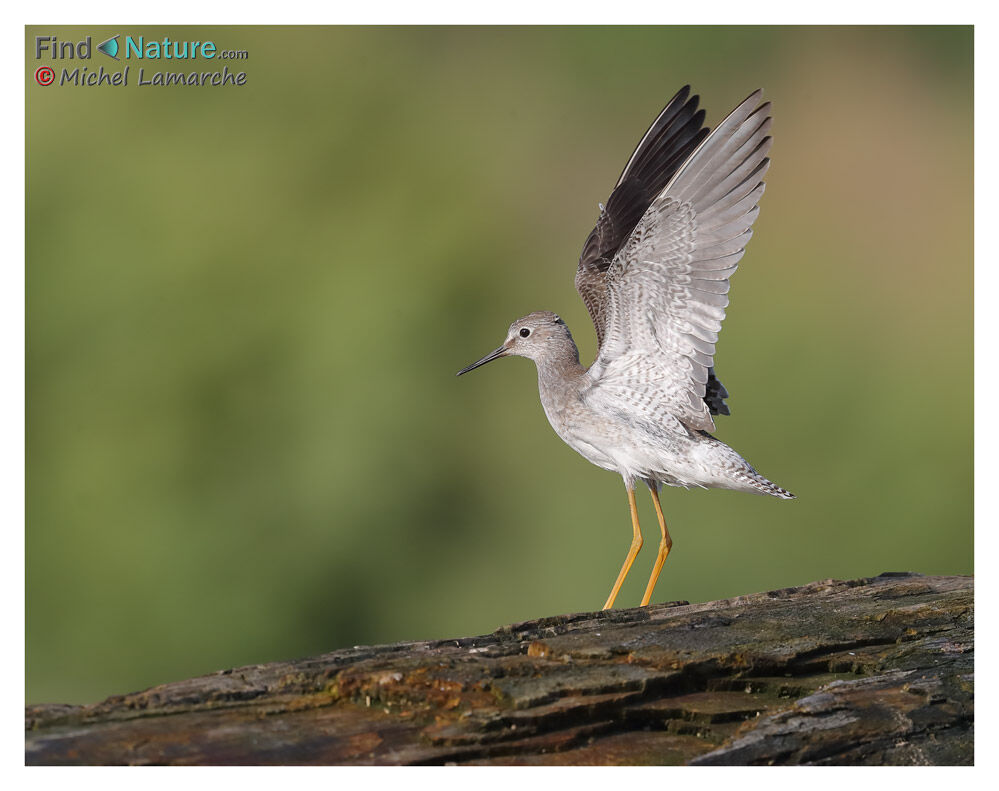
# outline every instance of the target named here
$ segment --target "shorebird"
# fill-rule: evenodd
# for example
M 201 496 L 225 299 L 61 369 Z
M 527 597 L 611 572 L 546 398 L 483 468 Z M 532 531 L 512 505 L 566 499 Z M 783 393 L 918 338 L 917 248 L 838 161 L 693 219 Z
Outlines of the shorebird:
M 742 102 L 710 133 L 703 127 L 704 113 L 687 85 L 672 98 L 642 138 L 620 176 L 583 247 L 574 282 L 595 326 L 600 351 L 588 370 L 580 364 L 577 347 L 564 321 L 552 311 L 533 312 L 512 323 L 502 346 L 458 372 L 459 376 L 498 358 L 513 355 L 530 358 L 537 366 L 540 399 L 548 420 L 559 437 L 591 463 L 622 475 L 627 492 L 633 533 L 631 545 L 603 609 L 611 608 L 643 542 L 636 506 L 635 484 L 642 480 L 651 491 L 661 535 L 657 556 L 640 605 L 647 605 L 672 544 L 659 499 L 660 486 L 723 488 L 790 499 L 795 496 L 761 475 L 733 449 L 713 436 L 715 414 L 731 414 L 725 400 L 729 395 L 713 371 L 715 346 L 728 303 L 729 282 L 750 238 L 769 163 L 771 117 L 759 89 Z

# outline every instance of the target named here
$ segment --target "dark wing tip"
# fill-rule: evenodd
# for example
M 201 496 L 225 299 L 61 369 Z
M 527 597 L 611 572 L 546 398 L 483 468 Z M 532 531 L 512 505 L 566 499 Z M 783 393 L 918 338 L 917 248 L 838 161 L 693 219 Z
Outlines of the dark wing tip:
M 603 279 L 611 261 L 628 238 L 652 202 L 709 132 L 703 126 L 705 112 L 698 109 L 699 97 L 691 94 L 690 84 L 680 88 L 657 115 L 640 140 L 627 162 L 592 231 L 585 242 L 579 261 L 575 283 L 597 329 L 598 338 L 602 336 L 603 305 L 606 295 Z
M 714 367 L 709 367 L 703 400 L 708 407 L 711 415 L 731 415 L 730 410 L 724 399 L 730 396 L 724 385 L 715 376 Z

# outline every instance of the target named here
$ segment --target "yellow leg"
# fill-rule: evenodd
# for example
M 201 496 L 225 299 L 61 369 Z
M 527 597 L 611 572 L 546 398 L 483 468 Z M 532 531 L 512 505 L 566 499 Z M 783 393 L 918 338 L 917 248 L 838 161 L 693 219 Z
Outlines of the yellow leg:
M 657 488 L 653 485 L 650 489 L 653 498 L 661 532 L 661 540 L 659 545 L 658 554 L 645 593 L 641 602 L 641 607 L 649 604 L 652 594 L 663 565 L 672 546 L 672 541 L 666 526 L 659 499 Z
M 628 485 L 627 490 L 633 529 L 633 537 L 629 551 L 615 583 L 603 608 L 605 610 L 612 607 L 620 589 L 639 551 L 643 545 L 643 541 L 639 525 L 634 489 Z

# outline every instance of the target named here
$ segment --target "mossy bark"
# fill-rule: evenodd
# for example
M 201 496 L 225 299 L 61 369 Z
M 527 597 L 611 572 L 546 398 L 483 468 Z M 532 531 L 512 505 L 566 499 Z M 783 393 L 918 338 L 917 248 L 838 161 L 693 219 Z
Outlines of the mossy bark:
M 852 581 L 831 581 L 702 604 L 668 603 L 637 609 L 560 616 L 509 626 L 485 636 L 342 650 L 303 660 L 245 667 L 113 698 L 91 706 L 40 705 L 26 710 L 26 762 L 30 764 L 888 764 L 971 764 L 973 760 L 973 578 L 893 574 Z

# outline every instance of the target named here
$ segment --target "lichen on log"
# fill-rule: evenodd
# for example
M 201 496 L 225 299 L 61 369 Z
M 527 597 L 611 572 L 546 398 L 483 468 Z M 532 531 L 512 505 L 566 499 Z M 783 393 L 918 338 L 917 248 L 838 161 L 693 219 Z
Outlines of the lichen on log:
M 852 581 L 830 581 L 701 604 L 676 602 L 635 609 L 558 616 L 509 626 L 479 637 L 346 649 L 298 661 L 243 667 L 112 698 L 90 706 L 38 705 L 26 709 L 26 763 L 37 764 L 973 764 L 973 578 L 890 574 Z

